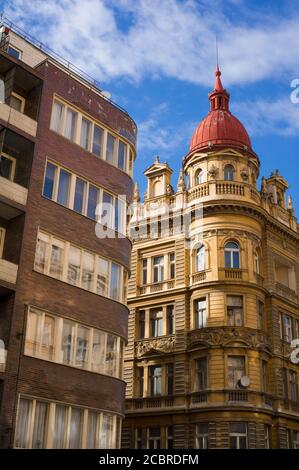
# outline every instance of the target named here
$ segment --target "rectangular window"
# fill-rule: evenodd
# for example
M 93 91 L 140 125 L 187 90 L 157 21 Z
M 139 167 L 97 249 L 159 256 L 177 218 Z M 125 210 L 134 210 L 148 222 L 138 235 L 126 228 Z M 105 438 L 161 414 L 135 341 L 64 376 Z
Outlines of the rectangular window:
M 94 286 L 95 256 L 94 254 L 86 251 L 83 251 L 82 272 L 81 287 L 87 290 L 92 291 L 94 290 Z
M 82 117 L 81 129 L 80 144 L 84 149 L 89 150 L 90 148 L 90 144 L 91 126 L 92 122 L 86 119 L 87 118 Z
M 29 428 L 30 420 L 32 409 L 32 402 L 22 397 L 19 402 L 16 431 L 15 434 L 15 447 L 20 448 L 29 448 Z
M 56 406 L 55 413 L 54 433 L 53 436 L 53 447 L 54 449 L 65 448 L 67 447 L 66 439 L 67 425 L 67 418 L 68 418 L 67 414 L 68 410 L 67 406 L 57 404 Z
M 159 309 L 151 309 L 150 314 L 150 335 L 153 337 L 162 336 L 163 334 L 163 312 L 162 310 L 158 308 Z
M 10 107 L 22 113 L 24 113 L 25 105 L 25 98 L 13 92 L 12 93 L 10 99 Z
M 143 397 L 144 391 L 144 368 L 142 367 L 137 367 L 137 393 L 138 397 Z
M 16 59 L 21 59 L 21 51 L 14 47 L 10 45 L 9 45 L 7 49 L 7 53 L 11 56 Z
M 198 359 L 195 362 L 195 391 L 202 391 L 206 389 L 207 387 L 207 357 L 203 357 Z
M 172 305 L 168 305 L 166 309 L 167 317 L 167 334 L 170 335 L 174 334 L 174 306 Z
M 227 296 L 227 313 L 228 325 L 231 326 L 243 326 L 243 300 L 242 296 Z
M 87 183 L 83 180 L 77 177 L 76 180 L 75 191 L 74 200 L 74 204 L 73 209 L 77 212 L 82 214 L 84 212 L 85 200 L 86 195 Z
M 55 132 L 62 133 L 62 127 L 63 115 L 65 106 L 61 103 L 57 101 L 54 101 L 53 104 L 52 112 L 51 125 L 51 129 L 55 131 Z
M 209 442 L 208 427 L 208 423 L 201 423 L 196 425 L 196 448 L 199 449 L 208 449 L 209 447 Z
M 69 248 L 68 267 L 68 282 L 73 285 L 80 286 L 81 258 L 81 250 L 78 248 L 72 245 L 71 244 Z
M 106 160 L 110 163 L 114 164 L 115 154 L 116 144 L 116 140 L 114 136 L 109 133 L 107 135 L 107 141 L 106 156 Z
M 162 393 L 162 367 L 160 366 L 150 366 L 149 369 L 149 387 L 150 395 L 153 396 L 160 396 Z
M 37 243 L 35 258 L 34 267 L 38 272 L 47 273 L 49 261 L 50 239 L 46 234 L 40 233 L 39 232 Z
M 71 365 L 73 362 L 74 349 L 75 329 L 73 322 L 64 320 L 63 323 L 63 327 L 61 340 L 62 362 L 63 363 L 67 365 Z
M 167 426 L 166 429 L 166 448 L 169 449 L 173 449 L 173 426 Z
M 104 296 L 108 297 L 109 276 L 109 265 L 108 261 L 102 258 L 98 258 L 98 263 L 97 284 L 97 293 Z
M 89 185 L 88 203 L 87 210 L 87 216 L 93 220 L 97 220 L 97 207 L 99 196 L 99 190 L 94 186 L 90 184 Z
M 76 349 L 75 364 L 77 367 L 86 368 L 88 367 L 89 344 L 90 329 L 82 326 L 78 325 L 77 329 L 76 342 Z
M 262 388 L 263 392 L 267 393 L 268 391 L 268 385 L 269 381 L 268 374 L 268 365 L 267 361 L 263 360 L 261 362 L 262 384 Z
M 139 338 L 141 338 L 141 339 L 145 337 L 145 312 L 144 310 L 140 310 L 138 314 L 139 320 Z
M 100 157 L 103 157 L 102 151 L 103 141 L 104 132 L 103 129 L 95 125 L 94 124 L 93 133 L 93 137 L 92 152 L 96 155 Z
M 74 111 L 71 109 L 67 108 L 66 117 L 65 134 L 64 132 L 65 137 L 73 141 L 75 141 L 76 135 L 76 129 L 77 123 L 78 113 Z
M 121 270 L 120 266 L 114 263 L 112 263 L 111 269 L 110 290 L 110 298 L 120 301 L 121 283 Z
M 47 162 L 44 184 L 43 193 L 44 196 L 50 199 L 54 199 L 54 185 L 57 171 L 57 167 L 51 163 Z
M 270 449 L 271 447 L 271 426 L 269 425 L 264 425 L 264 448 L 266 449 Z
M 299 449 L 299 431 L 293 431 L 292 434 L 292 448 L 295 449 Z
M 292 318 L 289 316 L 284 314 L 283 317 L 283 323 L 284 339 L 285 341 L 290 342 L 292 341 Z
M 71 409 L 70 430 L 69 440 L 69 444 L 68 448 L 73 449 L 77 449 L 81 448 L 82 431 L 83 421 L 83 410 L 79 408 L 72 407 Z
M 174 381 L 174 369 L 173 364 L 167 364 L 166 367 L 166 381 L 167 389 L 166 391 L 167 395 L 173 395 Z
M 150 449 L 160 449 L 161 447 L 160 427 L 150 427 L 148 430 L 148 443 L 147 448 Z
M 108 193 L 104 191 L 103 192 L 102 202 L 101 213 L 101 224 L 105 226 L 110 228 L 114 228 L 113 225 L 113 211 L 114 213 L 113 197 Z
M 289 396 L 290 400 L 295 401 L 297 401 L 297 376 L 296 372 L 292 370 L 288 370 L 288 374 L 289 390 Z
M 153 259 L 153 281 L 154 283 L 161 282 L 164 280 L 164 256 L 155 256 Z
M 89 411 L 88 415 L 87 432 L 87 437 L 86 448 L 89 449 L 95 449 L 96 447 L 96 441 L 97 421 L 97 413 Z
M 11 181 L 15 180 L 14 179 L 15 173 L 16 160 L 12 157 L 11 156 L 2 154 L 0 158 L 0 176 Z
M 114 214 L 115 212 L 114 221 L 114 230 L 119 232 L 123 234 L 126 234 L 126 205 L 124 201 L 120 198 L 115 198 L 115 207 Z
M 45 443 L 46 433 L 46 428 L 47 424 L 49 407 L 48 403 L 42 402 L 37 401 L 35 406 L 34 423 L 33 427 L 32 446 L 33 449 L 41 449 L 45 448 L 46 442 Z
M 206 298 L 202 298 L 194 301 L 195 319 L 195 327 L 198 328 L 203 328 L 207 326 L 207 317 L 206 302 Z
M 57 279 L 62 279 L 63 264 L 64 258 L 64 252 L 65 246 L 64 242 L 61 241 L 57 239 L 52 238 L 51 244 L 50 261 L 49 271 L 49 275 Z
M 147 259 L 143 259 L 142 262 L 142 284 L 145 285 L 147 284 Z
M 115 376 L 117 372 L 117 337 L 113 335 L 109 334 L 107 335 L 106 356 L 106 373 L 109 375 Z
M 92 370 L 96 372 L 105 373 L 105 360 L 106 338 L 106 334 L 103 332 L 98 330 L 94 330 L 93 336 L 92 351 Z
M 247 424 L 242 422 L 237 422 L 239 423 L 230 423 L 230 449 L 246 449 L 247 447 Z
M 124 171 L 126 171 L 127 167 L 127 145 L 121 141 L 119 141 L 118 150 L 118 168 L 119 168 Z
M 170 279 L 174 279 L 175 277 L 175 253 L 170 253 L 169 256 L 169 265 L 170 273 L 169 271 L 170 277 Z
M 239 388 L 240 381 L 241 377 L 245 375 L 245 357 L 241 356 L 228 356 L 228 386 L 230 389 L 234 389 Z
M 68 172 L 62 169 L 60 169 L 58 186 L 57 201 L 59 203 L 67 207 L 69 204 L 69 192 L 70 188 L 71 174 Z
M 142 449 L 142 428 L 138 428 L 136 429 L 135 430 L 135 449 Z

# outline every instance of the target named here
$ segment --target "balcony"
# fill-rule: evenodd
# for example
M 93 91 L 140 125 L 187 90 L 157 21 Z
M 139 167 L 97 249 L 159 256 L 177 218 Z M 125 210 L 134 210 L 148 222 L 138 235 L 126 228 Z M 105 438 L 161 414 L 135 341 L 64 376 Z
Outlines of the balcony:
M 247 281 L 248 279 L 248 274 L 247 270 L 228 268 L 219 268 L 218 273 L 218 279 L 221 280 L 234 280 Z
M 0 120 L 6 123 L 18 128 L 24 132 L 34 137 L 36 136 L 37 126 L 37 122 L 19 111 L 12 108 L 8 105 L 4 103 L 0 103 Z
M 138 287 L 138 289 L 139 295 L 143 295 L 152 293 L 156 293 L 164 291 L 175 288 L 175 280 L 174 279 L 170 280 L 156 283 L 148 284 Z
M 11 201 L 16 208 L 22 210 L 22 206 L 26 206 L 29 182 L 34 148 L 34 144 L 20 135 L 4 127 L 0 127 L 0 198 L 7 204 L 7 200 Z M 0 218 L 9 219 L 6 215 L 0 210 Z
M 203 200 L 206 198 L 220 199 L 227 198 L 240 199 L 245 198 L 252 201 L 256 204 L 260 204 L 260 194 L 256 188 L 248 183 L 239 182 L 233 181 L 216 180 L 211 181 L 202 183 L 192 188 L 188 192 L 188 203 L 191 203 L 197 200 Z
M 4 125 L 10 125 L 21 130 L 21 131 L 34 138 L 36 136 L 38 112 L 41 93 L 42 80 L 38 73 L 32 70 L 25 64 L 10 57 L 0 51 L 0 119 Z
M 129 400 L 126 400 L 126 411 L 144 410 L 144 411 L 156 409 L 163 409 L 173 407 L 175 402 L 173 396 L 169 396 L 165 397 L 155 397 L 141 398 L 137 398 Z
M 287 286 L 278 282 L 276 282 L 276 290 L 277 294 L 290 300 L 293 302 L 297 303 L 298 301 L 298 297 L 295 291 Z
M 4 281 L 5 283 L 12 284 L 16 284 L 18 268 L 18 265 L 8 261 L 4 259 L 0 259 L 0 281 Z

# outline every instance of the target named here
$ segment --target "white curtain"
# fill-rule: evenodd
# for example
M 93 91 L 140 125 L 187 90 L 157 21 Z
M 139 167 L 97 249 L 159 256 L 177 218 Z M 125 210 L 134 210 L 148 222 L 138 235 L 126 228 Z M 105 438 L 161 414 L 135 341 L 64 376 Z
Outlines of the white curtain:
M 35 414 L 33 434 L 32 444 L 32 448 L 38 449 L 45 448 L 45 427 L 47 422 L 48 404 L 41 402 L 36 402 Z
M 88 420 L 87 439 L 86 446 L 89 450 L 90 449 L 96 448 L 96 433 L 97 417 L 97 413 L 93 412 L 89 412 L 88 415 Z
M 28 448 L 29 435 L 28 434 L 28 427 L 30 415 L 32 404 L 31 400 L 21 398 L 19 402 L 18 416 L 16 429 L 15 442 L 15 447 L 20 448 Z
M 62 405 L 56 405 L 55 419 L 55 423 L 53 441 L 53 448 L 64 448 L 64 444 L 67 422 L 67 407 Z
M 73 449 L 77 449 L 81 448 L 81 440 L 82 428 L 83 412 L 81 409 L 77 408 L 72 408 L 71 413 L 70 433 L 69 444 L 69 448 Z

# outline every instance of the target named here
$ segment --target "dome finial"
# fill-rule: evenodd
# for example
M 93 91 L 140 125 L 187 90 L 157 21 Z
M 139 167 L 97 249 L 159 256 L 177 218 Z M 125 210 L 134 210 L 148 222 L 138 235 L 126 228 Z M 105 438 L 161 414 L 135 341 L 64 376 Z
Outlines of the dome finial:
M 215 74 L 216 78 L 215 80 L 214 91 L 221 92 L 225 91 L 221 81 L 221 72 L 218 63 L 217 64 Z

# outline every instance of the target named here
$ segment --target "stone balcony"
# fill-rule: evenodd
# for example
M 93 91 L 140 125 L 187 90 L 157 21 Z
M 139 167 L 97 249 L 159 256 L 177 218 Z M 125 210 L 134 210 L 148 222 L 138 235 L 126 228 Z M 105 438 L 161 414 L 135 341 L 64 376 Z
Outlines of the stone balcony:
M 215 180 L 203 183 L 196 186 L 188 191 L 188 203 L 194 202 L 199 199 L 202 200 L 213 198 L 213 200 L 222 199 L 228 199 L 232 197 L 234 199 L 245 200 L 250 200 L 256 204 L 260 204 L 260 193 L 253 187 L 249 184 L 240 182 L 232 181 L 228 181 Z
M 298 296 L 296 292 L 292 289 L 285 285 L 278 282 L 277 282 L 275 286 L 275 289 L 278 295 L 280 295 L 283 297 L 296 303 L 298 303 Z
M 4 196 L 4 197 L 13 201 L 21 205 L 25 206 L 27 202 L 27 198 L 28 192 L 27 188 L 24 187 L 12 181 L 7 179 L 0 176 L 0 195 Z
M 175 281 L 176 280 L 172 279 L 170 280 L 148 284 L 141 286 L 138 287 L 138 294 L 141 295 L 147 294 L 156 293 L 163 291 L 164 291 L 175 288 Z
M 0 282 L 3 281 L 10 284 L 16 284 L 18 268 L 18 265 L 1 258 L 0 261 Z
M 36 137 L 37 126 L 37 122 L 25 114 L 12 108 L 4 103 L 0 103 L 0 119 L 3 121 L 8 123 L 21 130 L 32 137 Z

